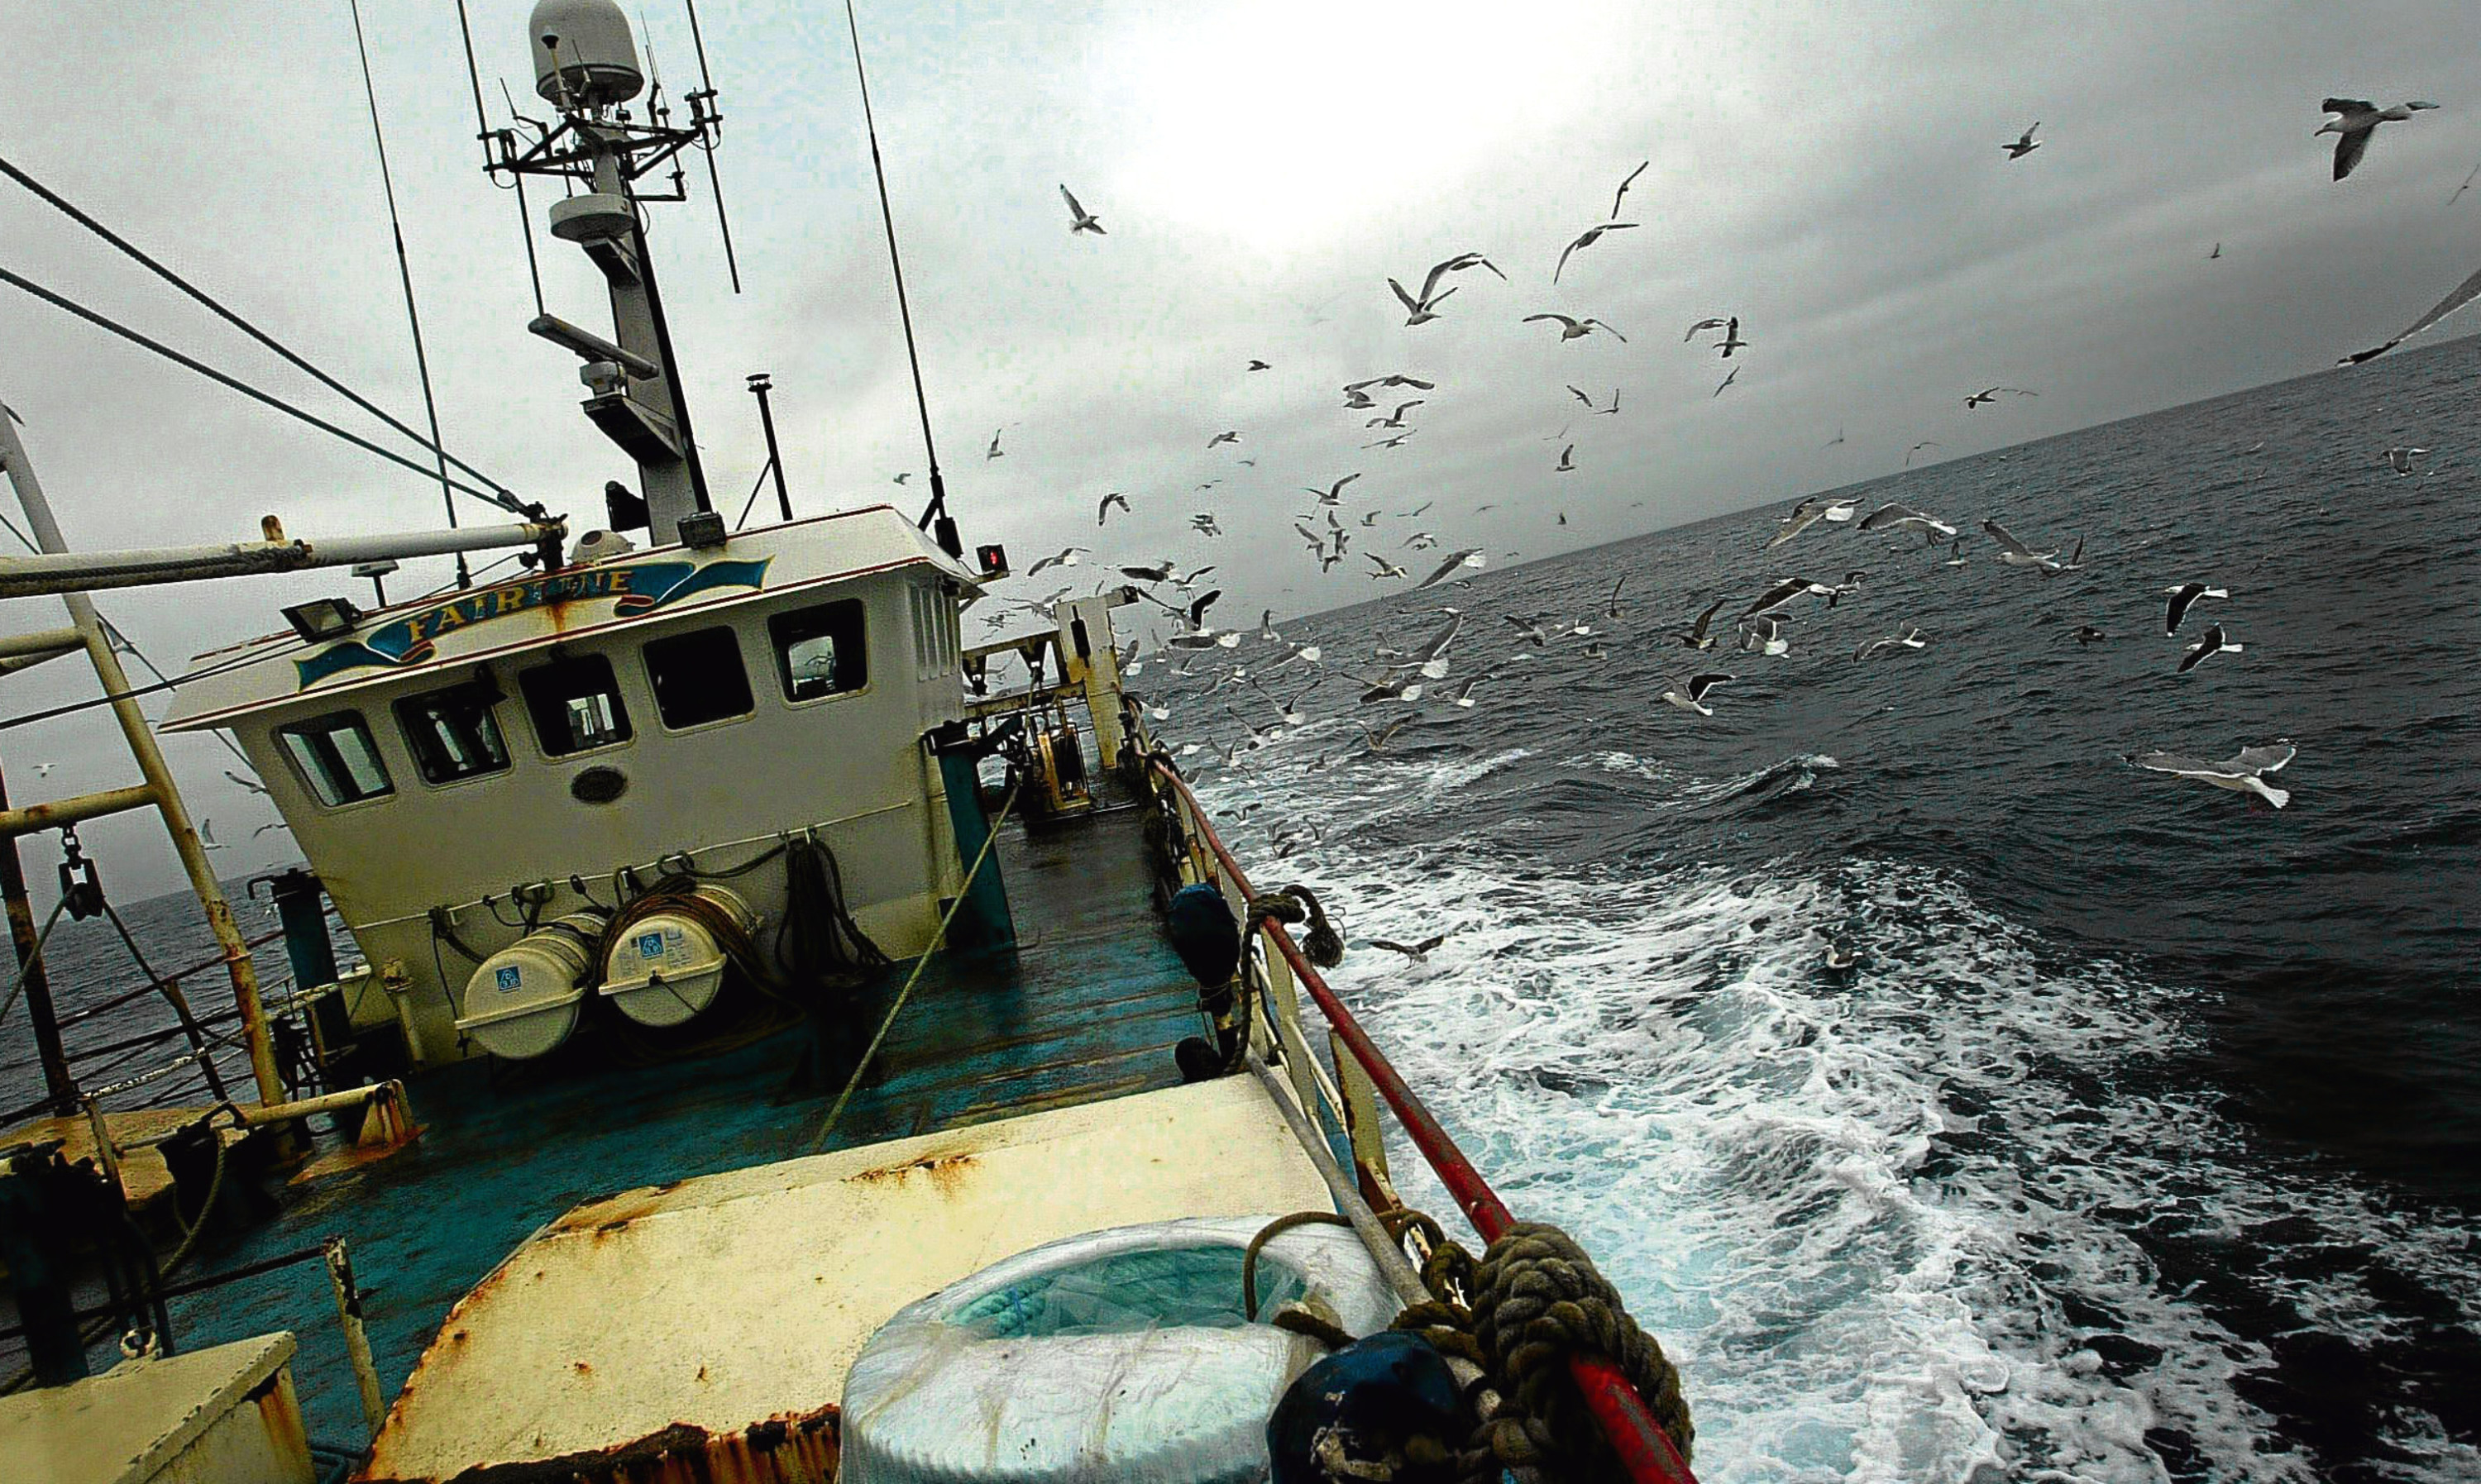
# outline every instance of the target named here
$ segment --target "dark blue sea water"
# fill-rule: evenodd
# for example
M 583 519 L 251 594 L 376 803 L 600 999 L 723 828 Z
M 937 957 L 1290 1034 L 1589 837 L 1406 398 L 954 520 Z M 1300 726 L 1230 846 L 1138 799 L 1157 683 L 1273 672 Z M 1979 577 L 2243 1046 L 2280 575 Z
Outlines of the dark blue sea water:
M 1219 808 L 1259 807 L 1231 832 L 1245 858 L 1270 861 L 1272 825 L 1315 820 L 1325 842 L 1275 865 L 1342 903 L 1356 949 L 1339 978 L 1519 1210 L 1576 1229 L 1684 1366 L 1708 1479 L 2468 1479 L 2481 1476 L 2481 444 L 2474 441 L 2481 343 L 2468 340 L 1873 482 L 1843 493 L 1916 505 L 1972 534 L 1960 568 L 1913 542 L 1822 523 L 1769 553 L 1778 508 L 1714 520 L 1283 625 L 1285 639 L 1319 643 L 1329 680 L 1302 708 L 1313 716 L 1221 764 L 1204 747 L 1186 760 Z M 1257 694 L 1201 683 L 1233 663 L 1267 669 L 1282 651 L 1255 640 L 1169 686 L 1169 737 L 1229 743 L 1276 719 Z M 2121 755 L 2154 746 L 2212 758 L 2285 738 L 2288 808 L 2128 767 Z M 1414 702 L 1359 704 L 1348 673 L 1433 630 L 1444 603 L 1466 612 L 1449 674 Z M 1868 573 L 1837 606 L 1794 605 L 1782 657 L 1732 653 L 1727 616 L 1780 576 L 1833 580 Z M 1987 516 L 2039 547 L 2084 542 L 2083 570 L 2048 577 L 1993 561 Z M 1658 702 L 1667 674 L 1728 669 L 1705 718 Z M 2165 638 L 2162 588 L 2194 578 L 2229 588 Z M 1694 658 L 1667 638 L 1727 592 L 1723 647 Z M 2246 647 L 2176 676 L 2175 662 L 2209 620 Z M 1588 621 L 1600 634 L 1527 644 L 1502 614 Z M 1449 941 L 1419 966 L 1365 945 L 1444 930 Z M 1856 664 L 1855 648 L 1910 622 L 1928 645 Z M 2379 456 L 2395 443 L 2432 451 L 2402 479 Z M 1357 725 L 1412 719 L 1375 755 Z M 1858 946 L 1848 972 L 1822 962 L 1832 934 Z M 1479 674 L 1471 711 L 1448 696 Z

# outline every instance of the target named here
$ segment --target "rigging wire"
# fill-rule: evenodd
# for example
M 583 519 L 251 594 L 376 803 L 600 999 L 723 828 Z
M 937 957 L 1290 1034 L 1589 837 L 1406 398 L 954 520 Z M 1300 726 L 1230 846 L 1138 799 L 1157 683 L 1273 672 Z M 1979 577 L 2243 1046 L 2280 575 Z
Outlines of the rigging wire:
M 719 231 L 733 291 L 737 295 L 743 291 L 725 208 L 714 145 L 702 141 L 696 145 L 705 158 L 718 212 Z M 686 8 L 701 75 L 701 83 L 708 110 L 713 111 L 716 94 L 703 44 L 694 0 L 685 0 Z M 720 113 L 713 113 L 717 137 L 720 137 Z
M 357 45 L 375 143 L 390 222 L 427 417 L 431 430 L 430 446 L 437 456 L 437 472 L 450 529 L 457 528 L 457 508 L 450 482 L 445 455 L 441 452 L 438 415 L 417 309 L 398 204 L 395 196 L 357 0 L 348 0 Z M 465 554 L 459 550 L 454 558 L 460 586 L 471 587 L 471 574 Z
M 927 459 L 931 499 L 919 524 L 927 528 L 933 519 L 947 516 L 944 481 L 936 456 L 918 352 L 898 248 L 885 175 L 871 102 L 852 0 L 845 0 L 849 23 L 884 228 L 891 256 L 891 265 Z
M 0 172 L 56 210 L 160 277 L 264 347 L 411 440 L 445 458 L 510 502 L 515 498 L 508 488 L 463 459 L 425 442 L 413 429 L 298 353 L 151 255 L 39 182 L 6 157 L 0 157 Z
M 246 396 L 431 480 L 436 477 L 434 471 L 219 370 L 40 285 L 6 268 L 0 266 L 0 282 L 9 284 Z M 451 480 L 447 487 L 483 501 L 507 512 L 531 518 L 537 512 L 506 492 L 496 493 Z

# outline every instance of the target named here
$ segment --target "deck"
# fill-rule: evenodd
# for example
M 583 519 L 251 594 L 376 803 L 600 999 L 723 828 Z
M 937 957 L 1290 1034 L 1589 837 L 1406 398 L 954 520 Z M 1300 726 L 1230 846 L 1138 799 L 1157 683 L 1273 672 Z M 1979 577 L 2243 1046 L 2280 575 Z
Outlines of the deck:
M 805 1152 L 835 1088 L 795 1099 L 784 1092 L 809 1036 L 799 1029 L 703 1059 L 627 1067 L 516 1069 L 479 1060 L 438 1070 L 409 1084 L 421 1142 L 385 1159 L 295 1183 L 281 1217 L 184 1275 L 233 1269 L 339 1235 L 351 1244 L 382 1388 L 393 1396 L 451 1306 L 526 1238 L 579 1203 L 615 1191 L 768 1163 Z M 826 1149 L 839 1150 L 1180 1084 L 1171 1047 L 1202 1029 L 1194 986 L 1160 929 L 1138 808 L 1123 807 L 1032 830 L 1012 820 L 995 846 L 1021 940 L 1016 951 L 933 961 Z M 298 1333 L 297 1380 L 311 1437 L 358 1445 L 363 1426 L 325 1276 L 315 1263 L 276 1270 L 172 1303 L 176 1338 L 185 1350 L 280 1328 Z

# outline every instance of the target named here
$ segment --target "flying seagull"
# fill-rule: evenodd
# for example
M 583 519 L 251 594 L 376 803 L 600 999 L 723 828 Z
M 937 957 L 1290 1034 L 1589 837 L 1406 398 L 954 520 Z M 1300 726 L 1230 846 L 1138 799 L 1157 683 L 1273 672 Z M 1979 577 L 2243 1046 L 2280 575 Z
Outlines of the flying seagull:
M 1070 546 L 1056 554 L 1038 560 L 1023 574 L 1029 577 L 1037 575 L 1048 568 L 1056 566 L 1071 566 L 1079 564 L 1082 554 L 1089 549 Z
M 1840 426 L 1837 437 L 1822 447 L 1831 448 L 1847 442 L 1844 429 Z
M 1115 491 L 1107 494 L 1098 505 L 1097 519 L 1098 528 L 1105 524 L 1109 510 L 1115 506 L 1125 513 L 1129 513 L 1132 509 L 1124 494 Z
M 2438 108 L 2435 103 L 2414 100 L 2381 111 L 2368 101 L 2330 97 L 2321 102 L 2322 111 L 2338 116 L 2323 124 L 2314 134 L 2336 133 L 2338 137 L 2334 157 L 2333 180 L 2341 181 L 2354 169 L 2363 156 L 2377 125 L 2382 122 L 2409 120 L 2415 112 Z
M 2189 778 L 2229 791 L 2256 794 L 2279 810 L 2289 801 L 2288 792 L 2265 783 L 2262 776 L 2283 769 L 2297 754 L 2297 749 L 2285 740 L 2275 743 L 2243 747 L 2230 759 L 2215 764 L 2161 751 L 2128 754 L 2125 760 L 2136 768 Z
M 1715 686 L 1736 679 L 1730 673 L 1707 672 L 1689 676 L 1673 678 L 1660 696 L 1661 700 L 1681 709 L 1708 716 L 1712 715 L 1711 708 L 1703 703 L 1703 696 Z
M 1998 393 L 2004 388 L 1994 386 L 1971 395 L 1964 399 L 1964 406 L 1969 410 L 1978 405 L 1994 402 Z
M 1944 447 L 1937 440 L 1924 440 L 1912 446 L 1907 452 L 1904 462 L 1904 467 L 1909 467 L 1914 456 L 1923 449 L 1929 448 Z
M 2245 646 L 2239 643 L 2227 641 L 2224 629 L 2217 623 L 2208 626 L 2195 644 L 2189 647 L 2177 665 L 2175 673 L 2186 674 L 2206 659 L 2215 654 L 2243 652 Z
M 1344 486 L 1362 476 L 1358 471 L 1339 479 L 1329 487 L 1323 490 L 1314 487 L 1303 486 L 1304 491 L 1317 496 L 1320 506 L 1340 506 Z
M 1743 613 L 1742 617 L 1752 617 L 1782 607 L 1797 597 L 1805 595 L 1826 597 L 1831 605 L 1841 591 L 1837 587 L 1798 578 L 1789 578 L 1781 581 L 1762 594 Z
M 2002 144 L 2002 148 L 2011 160 L 2019 159 L 2042 146 L 2034 138 L 2035 131 L 2041 126 L 2037 119 L 2017 141 Z
M 1564 248 L 1554 269 L 1554 283 L 1557 283 L 1565 263 L 1574 252 L 1592 246 L 1609 231 L 1634 228 L 1638 223 L 1613 221 L 1588 229 Z
M 1257 372 L 1271 369 L 1271 365 L 1262 359 L 1252 358 L 1244 369 L 1248 372 Z
M 1788 516 L 1779 521 L 1779 532 L 1764 544 L 1769 548 L 1786 542 L 1821 519 L 1838 523 L 1850 520 L 1857 508 L 1857 502 L 1852 500 L 1831 500 L 1822 496 L 1809 496 L 1800 501 Z
M 1956 528 L 1913 508 L 1890 501 L 1861 521 L 1858 529 L 1864 533 L 1885 530 L 1919 530 L 1932 545 L 1938 539 L 1954 538 L 1957 534 Z
M 2056 548 L 2041 552 L 2032 551 L 1993 518 L 1984 520 L 1983 529 L 2000 547 L 1999 560 L 2006 564 L 2031 566 L 2043 571 L 2046 576 L 2067 569 L 2076 560 L 2062 563 Z
M 1609 217 L 1616 222 L 1622 201 L 1632 183 L 1650 167 L 1650 159 L 1639 164 L 1618 186 Z
M 1739 336 L 1737 317 L 1732 317 L 1727 322 L 1724 333 L 1716 348 L 1723 358 L 1730 358 L 1736 351 L 1746 348 L 1749 342 Z
M 1532 323 L 1542 321 L 1556 321 L 1561 326 L 1562 342 L 1582 337 L 1596 329 L 1600 329 L 1626 343 L 1627 337 L 1608 325 L 1594 318 L 1577 319 L 1558 313 L 1540 313 L 1525 317 L 1522 323 Z
M 1371 947 L 1400 953 L 1416 963 L 1424 962 L 1428 953 L 1445 942 L 1447 933 L 1438 933 L 1410 944 L 1401 943 L 1388 939 L 1374 938 L 1368 940 Z
M 1674 637 L 1684 647 L 1697 650 L 1711 649 L 1715 641 L 1709 631 L 1713 617 L 1731 600 L 1727 596 L 1719 597 L 1701 613 L 1690 629 Z
M 1573 461 L 1573 456 L 1575 445 L 1570 444 L 1563 449 L 1558 462 L 1554 467 L 1554 472 L 1573 472 L 1577 467 Z
M 998 458 L 1005 456 L 1001 446 L 1001 440 L 1004 432 L 1004 429 L 996 429 L 986 451 L 986 460 Z
M 1693 340 L 1697 334 L 1709 329 L 1724 328 L 1728 321 L 1722 317 L 1710 317 L 1691 324 L 1684 337 L 1684 344 Z
M 2393 446 L 2385 450 L 2382 456 L 2387 460 L 2400 478 L 2412 474 L 2414 460 L 2429 452 L 2427 448 Z
M 1735 367 L 1710 396 L 1710 400 L 1713 398 L 1719 398 L 1720 393 L 1736 382 L 1740 367 Z
M 1470 567 L 1478 569 L 1485 565 L 1486 558 L 1483 549 L 1472 548 L 1450 553 L 1430 575 L 1417 585 L 1416 590 L 1425 589 L 1446 581 L 1462 568 Z
M 266 787 L 257 780 L 245 777 L 225 768 L 223 776 L 250 793 L 264 795 L 268 794 Z M 48 773 L 53 765 L 46 763 L 37 765 L 39 777 Z
M 2208 261 L 2217 260 L 2223 255 L 2220 241 L 2215 241 L 2208 255 Z
M 1781 656 L 1789 652 L 1789 639 L 1784 637 L 1780 621 L 1768 614 L 1754 617 L 1744 616 L 1736 622 L 1739 639 L 1738 647 L 1743 653 Z
M 2165 637 L 2176 635 L 2191 606 L 2201 598 L 2224 599 L 2230 597 L 2227 589 L 2210 586 L 2204 583 L 2193 581 L 2162 589 L 2169 595 L 2165 612 Z
M 1373 580 L 1399 579 L 1409 576 L 1404 568 L 1390 562 L 1375 554 L 1365 553 L 1365 558 L 1373 564 L 1374 570 L 1371 575 Z
M 1435 311 L 1435 307 L 1457 290 L 1452 286 L 1434 295 L 1427 295 L 1418 298 L 1410 293 L 1395 278 L 1389 277 L 1388 284 L 1407 311 L 1408 317 L 1404 323 L 1408 326 L 1418 325 L 1441 318 Z
M 1925 646 L 1927 637 L 1916 626 L 1906 622 L 1898 635 L 1881 638 L 1864 644 L 1854 653 L 1854 662 L 1859 663 L 1898 648 L 1920 649 Z
M 201 818 L 197 831 L 198 839 L 206 850 L 212 851 L 226 848 L 225 844 L 217 840 L 214 834 L 211 818 Z
M 1209 450 L 1220 445 L 1229 444 L 1237 444 L 1240 440 L 1240 435 L 1237 430 L 1223 430 L 1214 435 L 1207 446 Z
M 1072 217 L 1072 235 L 1077 232 L 1091 231 L 1098 235 L 1108 235 L 1098 219 L 1087 213 L 1063 182 L 1058 189 Z

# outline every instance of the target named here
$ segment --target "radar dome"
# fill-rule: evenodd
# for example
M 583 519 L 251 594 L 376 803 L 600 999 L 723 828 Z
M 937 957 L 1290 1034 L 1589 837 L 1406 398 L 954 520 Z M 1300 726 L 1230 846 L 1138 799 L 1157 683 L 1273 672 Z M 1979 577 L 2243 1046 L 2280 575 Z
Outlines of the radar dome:
M 626 101 L 641 90 L 643 82 L 629 23 L 616 0 L 538 0 L 529 21 L 529 40 L 537 79 L 536 91 L 542 98 L 563 108 L 598 108 Z

